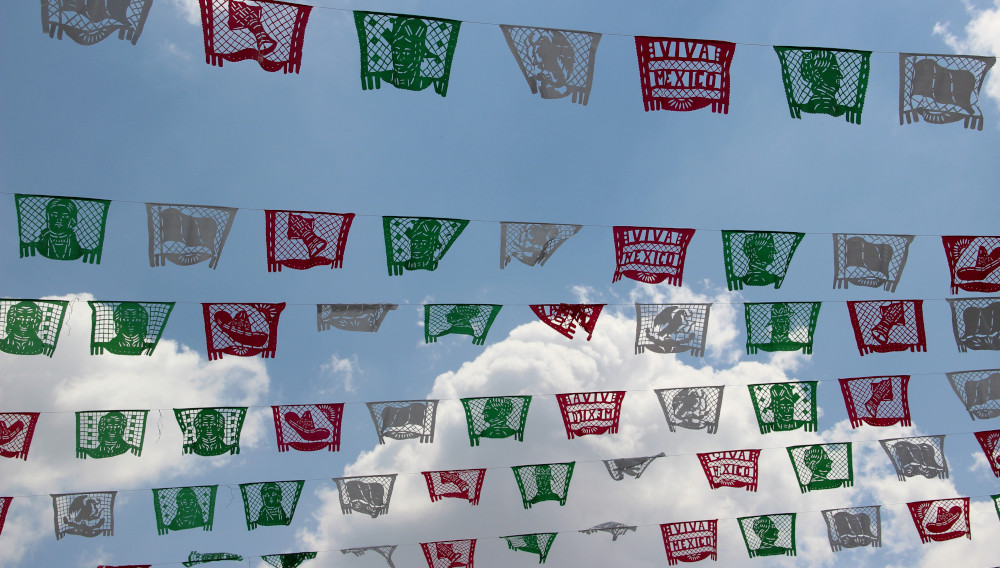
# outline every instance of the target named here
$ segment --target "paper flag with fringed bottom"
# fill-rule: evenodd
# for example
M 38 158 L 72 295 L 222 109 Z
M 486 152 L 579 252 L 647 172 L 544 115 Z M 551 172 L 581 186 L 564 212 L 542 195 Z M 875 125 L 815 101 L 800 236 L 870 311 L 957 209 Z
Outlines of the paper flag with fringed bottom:
M 728 113 L 730 94 L 730 68 L 736 45 L 729 42 L 691 39 L 636 36 L 635 40 L 643 102 L 646 111 L 655 110 L 690 111 L 710 106 L 713 113 Z
M 1000 415 L 1000 369 L 989 369 L 946 373 L 951 386 L 969 413 L 972 420 L 994 418 Z
M 590 32 L 504 25 L 500 25 L 504 37 L 519 66 L 532 94 L 539 94 L 542 99 L 557 99 L 570 97 L 572 102 L 587 105 L 593 82 L 595 57 L 601 34 Z
M 946 254 L 951 278 L 951 294 L 957 294 L 959 290 L 990 293 L 1000 291 L 1000 236 L 941 236 Z
M 539 564 L 544 564 L 547 558 L 548 553 L 558 533 L 532 533 L 530 534 L 515 535 L 499 537 L 506 541 L 510 550 L 517 551 L 522 551 L 539 555 Z
M 848 123 L 860 124 L 870 71 L 870 51 L 863 51 L 805 47 L 773 46 L 782 67 L 781 72 L 791 118 L 801 118 L 802 112 L 814 114 L 825 114 L 836 117 L 843 116 Z
M 692 356 L 703 357 L 705 352 L 706 335 L 711 303 L 695 304 L 644 304 L 636 303 L 636 329 L 635 352 L 640 354 L 647 350 L 656 353 L 678 353 L 687 352 Z
M 513 258 L 528 266 L 543 266 L 561 245 L 582 229 L 582 225 L 535 223 L 501 222 L 501 246 L 500 268 L 504 269 Z
M 96 459 L 112 457 L 130 453 L 136 456 L 141 456 L 148 413 L 148 410 L 113 410 L 111 411 L 88 411 L 76 412 L 76 457 L 82 459 L 89 457 Z
M 602 523 L 590 528 L 577 531 L 580 533 L 590 535 L 599 532 L 604 532 L 610 534 L 613 542 L 617 540 L 618 537 L 623 535 L 630 531 L 635 532 L 637 527 L 614 521 Z
M 385 560 L 389 568 L 396 568 L 392 560 L 392 555 L 398 545 L 383 545 L 381 546 L 355 547 L 356 548 L 341 549 L 342 554 L 352 554 L 357 557 L 363 556 L 366 552 L 371 551 L 381 555 Z
M 743 488 L 750 492 L 756 492 L 759 472 L 758 466 L 761 449 L 746 449 L 742 450 L 723 451 L 697 454 L 711 489 L 716 489 L 723 487 Z
M 586 435 L 617 434 L 622 404 L 626 391 L 605 391 L 600 392 L 566 393 L 556 395 L 568 439 Z
M 317 325 L 318 331 L 325 331 L 334 328 L 349 331 L 369 332 L 376 333 L 388 312 L 396 309 L 399 305 L 383 303 L 384 304 L 317 304 Z
M 975 432 L 974 435 L 982 448 L 988 463 L 995 476 L 1000 478 L 1000 430 L 994 430 L 990 431 Z
M 962 121 L 967 129 L 982 130 L 984 121 L 980 105 L 980 93 L 987 73 L 997 61 L 995 57 L 943 54 L 900 53 L 899 117 L 900 125 L 919 122 L 920 118 L 931 124 L 944 124 Z
M 265 555 L 260 558 L 275 568 L 297 568 L 306 561 L 316 558 L 318 552 L 298 552 L 292 553 Z
M 946 541 L 964 536 L 971 540 L 971 523 L 969 513 L 969 497 L 956 498 L 911 502 L 907 505 L 918 533 L 923 543 Z
M 240 452 L 240 436 L 248 407 L 208 407 L 198 408 L 174 409 L 175 417 L 182 431 L 183 439 L 183 453 L 204 456 L 216 456 L 226 454 L 234 455 Z
M 141 34 L 153 0 L 121 0 L 108 2 L 52 0 L 41 0 L 43 33 L 61 40 L 64 34 L 80 45 L 93 45 L 109 37 L 117 32 L 118 39 L 131 42 L 134 46 Z
M 196 205 L 153 203 L 146 203 L 148 234 L 148 252 L 150 267 L 165 266 L 167 261 L 179 266 L 189 266 L 208 261 L 208 268 L 216 269 L 237 212 L 237 208 Z
M 333 478 L 337 486 L 342 512 L 345 516 L 355 512 L 369 515 L 373 519 L 388 512 L 392 493 L 397 474 L 387 474 L 383 475 L 375 475 Z M 386 557 L 391 566 L 391 550 Z
M 243 561 L 243 557 L 237 554 L 224 552 L 214 553 L 200 553 L 196 551 L 192 551 L 189 556 L 187 561 L 183 562 L 183 565 L 188 568 L 192 566 L 204 563 L 222 561 Z
M 840 386 L 842 391 L 852 427 L 857 428 L 864 423 L 873 426 L 883 427 L 899 424 L 903 426 L 911 426 L 910 410 L 908 403 L 908 389 L 909 375 L 896 375 L 894 376 L 880 376 L 839 379 Z
M 766 286 L 773 285 L 776 290 L 783 282 L 795 251 L 805 235 L 805 233 L 768 231 L 743 231 L 723 230 L 722 235 L 725 271 L 729 290 L 742 290 L 744 286 Z
M 51 358 L 56 348 L 69 302 L 61 300 L 11 299 L 2 299 L 0 303 L 0 351 L 13 355 L 45 355 Z
M 136 356 L 145 354 L 151 356 L 161 337 L 168 318 L 175 304 L 169 302 L 87 301 L 92 311 L 91 350 L 92 355 L 102 354 L 106 351 L 113 354 Z
M 251 357 L 259 354 L 263 358 L 271 358 L 275 356 L 279 318 L 287 303 L 202 303 L 206 337 L 206 344 L 209 360 L 221 359 L 226 354 L 243 357 Z
M 302 270 L 318 266 L 327 266 L 331 268 L 341 268 L 348 236 L 355 214 L 351 213 L 347 214 L 280 210 L 266 210 L 265 214 L 268 272 L 279 272 L 284 268 Z
M 612 282 L 617 282 L 623 277 L 649 284 L 665 283 L 681 287 L 687 248 L 695 232 L 695 229 L 685 229 L 625 226 L 614 226 L 613 231 L 616 259 L 616 267 Z
M 9 507 L 14 497 L 0 497 L 0 535 L 2 535 L 3 528 L 7 513 L 8 513 Z
M 0 457 L 11 458 L 19 458 L 26 461 L 39 415 L 39 412 L 0 412 Z
M 474 447 L 479 445 L 481 438 L 499 439 L 512 437 L 519 442 L 523 442 L 525 427 L 531 396 L 505 396 L 465 398 L 461 399 L 466 416 L 470 445 Z
M 934 478 L 946 479 L 950 476 L 943 448 L 945 435 L 935 435 L 879 440 L 880 444 L 892 462 L 900 481 L 921 476 L 930 479 Z
M 750 558 L 781 555 L 795 556 L 797 552 L 795 538 L 795 529 L 796 513 L 780 514 L 737 518 Z
M 436 270 L 440 261 L 468 225 L 469 220 L 420 217 L 394 217 L 384 216 L 383 225 L 387 264 L 389 275 L 402 275 L 405 270 Z
M 224 61 L 236 62 L 244 60 L 256 60 L 262 69 L 271 72 L 298 73 L 301 65 L 305 30 L 312 7 L 284 2 L 267 0 L 199 0 L 201 11 L 206 58 L 208 64 L 222 67 Z
M 947 299 L 951 309 L 954 335 L 959 352 L 963 353 L 969 350 L 1000 350 L 1000 297 L 982 297 L 963 299 Z
M 671 567 L 679 562 L 696 562 L 708 558 L 717 560 L 717 546 L 718 542 L 717 531 L 718 520 L 701 520 L 660 524 L 661 532 L 668 563 Z
M 748 385 L 761 434 L 799 429 L 810 432 L 817 431 L 817 381 L 800 381 L 796 382 L 757 384 Z
M 117 491 L 64 494 L 51 494 L 53 505 L 55 534 L 58 541 L 67 535 L 76 535 L 84 537 L 113 536 L 114 532 L 114 507 Z
M 471 335 L 473 345 L 483 345 L 490 328 L 501 309 L 502 305 L 484 304 L 425 304 L 425 343 L 434 343 L 442 336 L 452 334 Z
M 840 552 L 843 548 L 874 547 L 881 547 L 881 529 L 880 506 L 874 505 L 837 509 L 823 510 L 822 515 L 827 527 L 829 542 L 833 552 Z
M 305 480 L 295 480 L 293 481 L 276 481 L 240 484 L 240 488 L 243 499 L 247 526 L 247 530 L 253 530 L 261 526 L 286 526 L 291 524 Z
M 854 480 L 852 449 L 852 443 L 832 443 L 813 445 L 792 446 L 787 448 L 788 454 L 797 478 L 802 493 L 806 493 L 811 491 L 853 486 Z
M 530 305 L 531 310 L 545 323 L 555 330 L 569 339 L 572 339 L 576 331 L 577 324 L 587 332 L 587 340 L 590 340 L 599 317 L 606 304 L 562 304 L 536 304 Z
M 534 505 L 544 501 L 557 501 L 561 507 L 565 505 L 568 495 L 568 491 L 576 461 L 575 462 L 558 463 L 512 466 L 513 472 L 521 494 L 524 508 L 529 509 Z
M 438 400 L 407 400 L 405 401 L 383 401 L 366 403 L 376 429 L 380 444 L 384 444 L 387 437 L 396 440 L 405 440 L 419 438 L 420 443 L 433 443 Z
M 403 90 L 420 91 L 432 86 L 436 93 L 444 97 L 447 93 L 452 63 L 457 44 L 461 21 L 408 15 L 354 11 L 354 18 L 360 46 L 361 68 L 361 81 L 363 90 L 380 89 L 383 81 Z
M 287 452 L 290 448 L 299 451 L 315 451 L 323 449 L 335 452 L 340 450 L 343 403 L 324 403 L 318 404 L 284 405 L 272 406 L 278 452 Z
M 212 531 L 214 524 L 214 515 L 218 485 L 152 489 L 158 535 L 164 535 L 172 531 L 200 528 L 205 531 Z
M 784 303 L 744 303 L 747 331 L 747 354 L 755 354 L 759 351 L 773 352 L 782 351 L 801 351 L 805 354 L 812 354 L 815 330 L 822 302 L 786 302 Z
M 472 505 L 478 505 L 483 482 L 486 474 L 486 469 L 465 469 L 463 470 L 431 471 L 422 472 L 426 482 L 431 502 L 436 502 L 446 497 L 466 500 Z
M 835 234 L 833 235 L 834 253 L 834 288 L 848 289 L 850 284 L 871 288 L 883 287 L 884 291 L 895 292 L 908 256 L 908 250 L 914 235 L 862 234 Z
M 847 306 L 857 345 L 861 356 L 872 353 L 883 353 L 903 351 L 917 352 L 926 351 L 926 339 L 922 311 L 922 300 L 878 301 L 848 301 Z
M 607 469 L 609 474 L 614 480 L 619 481 L 623 480 L 626 475 L 638 479 L 649 465 L 656 459 L 662 457 L 667 457 L 663 451 L 655 455 L 643 457 L 621 458 L 616 459 L 602 460 Z
M 709 434 L 717 433 L 724 386 L 690 387 L 666 389 L 654 389 L 661 405 L 666 421 L 671 432 L 675 432 L 678 427 L 693 430 L 705 429 Z
M 429 568 L 447 568 L 458 567 L 473 568 L 476 539 L 441 541 L 420 544 Z
M 110 201 L 89 198 L 15 194 L 15 202 L 17 211 L 21 258 L 38 255 L 55 260 L 81 260 L 85 263 L 100 264 L 105 236 L 105 230 Z

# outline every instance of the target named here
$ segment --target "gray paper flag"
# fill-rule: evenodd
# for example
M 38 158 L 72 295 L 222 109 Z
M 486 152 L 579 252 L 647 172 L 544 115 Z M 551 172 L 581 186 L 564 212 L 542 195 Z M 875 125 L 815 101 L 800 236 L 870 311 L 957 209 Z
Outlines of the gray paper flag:
M 944 435 L 914 437 L 878 440 L 894 465 L 899 481 L 919 476 L 927 478 L 947 479 L 949 475 L 948 468 L 944 453 Z
M 583 534 L 593 534 L 597 532 L 605 532 L 611 535 L 612 541 L 616 541 L 618 537 L 623 535 L 630 531 L 635 532 L 637 527 L 635 526 L 625 525 L 624 523 L 611 521 L 599 524 L 591 528 L 578 531 Z
M 381 546 L 355 547 L 356 548 L 341 549 L 342 554 L 353 554 L 357 557 L 362 557 L 367 551 L 372 551 L 384 557 L 388 566 L 391 568 L 396 568 L 391 557 L 397 546 L 398 545 L 383 545 Z
M 61 40 L 64 33 L 77 43 L 83 45 L 93 45 L 117 32 L 118 38 L 136 44 L 142 32 L 144 24 L 152 4 L 152 0 L 41 0 L 43 33 Z
M 386 475 L 377 475 L 333 478 L 337 486 L 343 515 L 357 512 L 370 515 L 373 519 L 388 512 L 392 492 L 397 474 L 388 474 Z
M 625 475 L 638 479 L 649 465 L 656 459 L 660 457 L 665 457 L 665 453 L 661 452 L 652 456 L 643 457 L 623 458 L 603 460 L 609 474 L 614 480 L 619 481 L 623 480 Z
M 501 25 L 502 32 L 533 94 L 538 93 L 544 99 L 554 99 L 572 97 L 572 101 L 586 106 L 593 82 L 595 55 L 601 35 L 589 32 Z
M 500 265 L 501 269 L 505 268 L 514 258 L 527 266 L 543 266 L 559 247 L 583 227 L 579 225 L 532 223 L 501 222 L 501 252 Z
M 694 387 L 663 389 L 655 389 L 670 431 L 675 433 L 677 427 L 694 430 L 706 429 L 707 433 L 712 434 L 717 432 L 724 386 L 716 386 Z
M 964 352 L 968 350 L 1000 350 L 1000 297 L 983 297 L 966 299 L 948 299 L 952 314 L 953 330 L 959 352 Z
M 114 535 L 114 505 L 117 491 L 95 492 L 71 494 L 52 494 L 55 531 L 57 540 L 67 535 L 76 535 L 85 537 L 110 536 Z
M 635 351 L 638 355 L 647 350 L 656 353 L 679 353 L 688 352 L 691 356 L 703 357 L 705 352 L 706 334 L 711 304 L 642 304 L 636 303 L 636 328 Z
M 973 420 L 994 418 L 1000 415 L 1000 369 L 988 369 L 946 373 L 949 381 L 953 389 L 966 408 Z
M 867 546 L 881 547 L 880 505 L 874 505 L 821 511 L 827 526 L 830 545 L 834 552 L 838 552 L 844 548 L 854 548 Z
M 859 234 L 833 234 L 834 250 L 834 288 L 849 288 L 849 284 L 873 288 L 882 286 L 885 291 L 894 292 L 898 283 L 907 259 L 909 246 L 915 236 L 909 235 Z
M 187 266 L 209 261 L 209 267 L 215 270 L 237 211 L 235 208 L 193 205 L 146 203 L 149 239 L 149 255 L 150 267 L 163 266 L 168 261 L 181 266 Z
M 943 124 L 963 121 L 965 128 L 982 130 L 984 121 L 980 105 L 980 92 L 987 73 L 996 61 L 995 57 L 937 54 L 900 53 L 899 118 L 900 124 L 918 122 L 921 117 L 930 124 Z
M 317 326 L 319 331 L 325 331 L 334 328 L 348 331 L 377 332 L 388 312 L 396 309 L 399 305 L 383 303 L 381 304 L 317 304 Z
M 380 444 L 385 444 L 385 438 L 400 440 L 419 438 L 422 443 L 429 443 L 433 442 L 438 400 L 410 400 L 408 401 L 387 401 L 366 403 L 376 429 Z

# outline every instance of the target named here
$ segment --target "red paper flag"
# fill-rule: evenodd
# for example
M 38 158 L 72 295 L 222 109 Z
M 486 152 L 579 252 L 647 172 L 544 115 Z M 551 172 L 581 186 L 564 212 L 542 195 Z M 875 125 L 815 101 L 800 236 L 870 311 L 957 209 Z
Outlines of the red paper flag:
M 207 64 L 221 67 L 224 61 L 235 62 L 254 58 L 264 70 L 271 72 L 279 71 L 298 73 L 301 65 L 304 34 L 312 6 L 269 0 L 199 0 L 201 11 Z
M 613 277 L 613 282 L 617 282 L 623 276 L 641 282 L 652 284 L 666 282 L 679 287 L 682 283 L 683 269 L 687 247 L 695 233 L 695 229 L 681 229 L 623 226 L 614 226 L 613 232 L 616 254 L 616 270 Z
M 355 215 L 352 213 L 346 214 L 277 210 L 265 210 L 268 272 L 281 271 L 282 267 L 300 270 L 311 268 L 315 266 L 330 266 L 330 268 L 341 268 L 348 234 Z
M 1000 430 L 994 430 L 974 433 L 986 456 L 987 461 L 996 477 L 1000 478 Z
M 899 375 L 895 376 L 882 376 L 851 378 L 839 380 L 852 427 L 857 428 L 863 423 L 873 426 L 884 427 L 899 423 L 903 426 L 911 426 L 910 412 L 908 404 L 908 387 L 909 375 Z
M 426 482 L 431 501 L 435 502 L 445 497 L 467 499 L 471 505 L 478 505 L 482 486 L 487 469 L 466 469 L 464 470 L 430 471 L 422 472 Z
M 645 111 L 656 110 L 689 111 L 710 106 L 713 113 L 728 113 L 730 89 L 730 68 L 736 45 L 729 42 L 672 38 L 635 36 L 635 42 Z
M 969 498 L 952 498 L 927 501 L 912 502 L 907 504 L 917 530 L 923 543 L 950 540 L 964 536 L 971 540 L 971 529 L 969 515 Z
M 847 304 L 859 351 L 862 356 L 872 352 L 883 353 L 908 350 L 912 352 L 917 351 L 926 351 L 926 339 L 922 311 L 922 300 L 905 300 L 901 301 L 848 301 Z
M 951 294 L 957 294 L 959 289 L 972 292 L 993 292 L 1000 291 L 1000 245 L 1000 236 L 942 236 L 951 276 Z
M 758 467 L 760 449 L 748 449 L 697 454 L 707 478 L 709 484 L 712 489 L 723 487 L 745 488 L 748 492 L 756 492 L 759 472 Z
M 206 335 L 206 342 L 209 360 L 221 359 L 224 354 L 247 357 L 259 354 L 264 358 L 274 357 L 276 348 L 278 320 L 286 304 L 282 302 L 277 304 L 259 303 L 203 303 L 203 312 Z
M 19 458 L 26 461 L 35 428 L 38 420 L 39 412 L 0 412 L 0 456 L 8 458 Z
M 606 433 L 615 434 L 618 430 L 622 402 L 626 391 L 606 391 L 601 392 L 566 393 L 556 395 L 568 438 L 572 439 L 578 436 L 591 435 L 598 435 Z
M 661 531 L 668 562 L 669 565 L 675 565 L 679 562 L 696 562 L 709 557 L 713 560 L 717 560 L 717 520 L 702 520 L 695 521 L 660 524 Z
M 605 304 L 560 304 L 530 305 L 531 310 L 544 322 L 558 332 L 571 340 L 576 332 L 577 324 L 588 333 L 587 340 L 591 339 L 598 318 Z
M 420 543 L 429 568 L 457 568 L 464 567 L 473 568 L 476 539 L 465 540 L 445 541 Z
M 342 418 L 344 403 L 316 404 L 272 406 L 278 452 L 286 452 L 290 448 L 299 451 L 316 451 L 325 448 L 332 452 L 339 451 L 340 447 Z
M 11 502 L 14 497 L 0 497 L 0 534 L 2 534 L 4 524 L 7 513 Z

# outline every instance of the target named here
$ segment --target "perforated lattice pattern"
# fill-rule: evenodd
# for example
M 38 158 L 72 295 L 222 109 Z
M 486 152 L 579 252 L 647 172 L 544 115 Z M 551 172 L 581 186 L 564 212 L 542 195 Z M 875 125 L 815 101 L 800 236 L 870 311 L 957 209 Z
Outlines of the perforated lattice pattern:
M 63 323 L 68 301 L 57 300 L 2 299 L 0 303 L 0 351 L 17 355 L 29 355 L 42 354 L 51 357 L 54 353 Z M 18 329 L 7 328 L 11 318 L 25 319 L 27 334 Z M 16 314 L 11 314 L 11 309 L 16 309 Z
M 462 567 L 473 568 L 476 539 L 458 540 L 421 543 L 421 547 L 429 568 L 445 568 Z
M 2 535 L 3 528 L 8 510 L 11 503 L 14 497 L 0 497 L 0 535 Z
M 385 444 L 385 438 L 400 440 L 419 438 L 421 443 L 429 443 L 433 442 L 438 400 L 411 400 L 407 401 L 386 401 L 366 403 L 370 412 L 379 440 L 379 444 Z
M 478 446 L 481 438 L 488 438 L 499 439 L 511 437 L 518 441 L 523 442 L 524 432 L 531 396 L 504 396 L 500 397 L 488 397 L 466 398 L 461 399 L 465 412 L 470 442 L 471 447 Z
M 277 210 L 266 210 L 265 214 L 268 267 L 269 272 L 281 271 L 283 267 L 300 270 L 318 266 L 342 267 L 347 238 L 355 215 L 351 213 L 346 214 Z
M 276 349 L 279 318 L 287 304 L 283 303 L 203 303 L 203 314 L 205 325 L 207 351 L 209 360 L 221 359 L 224 354 L 245 357 L 259 355 L 263 358 L 274 357 Z
M 1000 369 L 991 369 L 989 370 L 980 370 L 946 373 L 949 381 L 956 394 L 963 404 L 973 420 L 980 419 L 988 419 L 1000 416 Z
M 540 94 L 543 99 L 553 99 L 571 97 L 572 102 L 586 105 L 593 85 L 594 61 L 601 35 L 597 33 L 505 25 L 499 26 L 533 94 Z
M 821 511 L 826 524 L 831 548 L 835 553 L 845 548 L 869 547 L 881 547 L 881 530 L 880 505 L 874 505 Z
M 292 448 L 299 451 L 314 451 L 324 449 L 334 452 L 340 449 L 343 403 L 323 404 L 281 405 L 271 407 L 274 421 L 278 452 L 285 452 Z
M 278 71 L 298 73 L 301 66 L 304 33 L 311 10 L 311 6 L 255 0 L 252 5 L 240 0 L 200 0 L 207 63 L 221 67 L 224 60 L 234 62 L 249 59 L 255 59 L 264 70 L 272 72 Z
M 862 111 L 869 79 L 871 52 L 865 51 L 822 49 L 780 46 L 773 46 L 782 66 L 781 73 L 790 113 L 793 118 L 801 118 L 802 112 L 844 116 L 848 123 L 860 124 Z M 804 70 L 804 62 L 813 57 L 819 61 L 829 58 L 836 58 L 836 67 L 830 62 L 823 70 L 819 64 L 816 74 Z M 839 69 L 839 77 L 835 77 L 834 69 Z
M 800 428 L 806 431 L 817 431 L 817 381 L 794 382 L 747 385 L 762 434 L 778 431 L 788 431 Z
M 623 277 L 650 284 L 665 283 L 679 287 L 682 283 L 683 271 L 687 248 L 695 232 L 695 229 L 686 229 L 622 226 L 614 226 L 613 231 L 616 260 L 616 268 L 613 278 L 614 283 Z
M 397 308 L 397 304 L 317 304 L 317 325 L 318 331 L 324 331 L 335 328 L 347 331 L 372 332 L 377 332 L 388 312 Z
M 237 554 L 224 552 L 208 553 L 200 553 L 196 551 L 192 551 L 189 555 L 188 560 L 182 563 L 187 568 L 202 563 L 218 561 L 234 561 L 241 562 L 243 561 L 243 557 Z
M 372 519 L 388 512 L 396 474 L 376 475 L 334 478 L 333 480 L 337 485 L 342 512 L 346 515 L 355 512 L 370 515 Z M 386 557 L 391 566 L 391 552 Z
M 154 509 L 158 534 L 163 535 L 172 531 L 200 528 L 205 531 L 213 530 L 216 499 L 218 486 L 212 486 L 197 486 L 153 489 Z
M 174 409 L 175 416 L 183 436 L 183 453 L 188 454 L 206 455 L 239 454 L 239 440 L 247 409 L 246 407 L 212 407 L 204 408 Z
M 730 67 L 736 44 L 726 42 L 673 38 L 636 36 L 635 41 L 645 111 L 656 110 L 689 111 L 710 106 L 713 113 L 728 113 L 730 88 Z
M 928 501 L 921 501 L 906 503 L 919 535 L 923 543 L 950 540 L 964 536 L 971 540 L 971 527 L 969 517 L 969 498 L 953 498 Z
M 535 504 L 545 501 L 558 501 L 561 506 L 565 504 L 568 494 L 568 490 L 576 462 L 546 464 L 513 466 L 512 469 L 521 494 L 524 508 L 529 509 Z
M 317 552 L 297 552 L 292 553 L 265 555 L 261 557 L 267 563 L 276 568 L 296 568 L 301 565 L 307 560 L 316 559 Z
M 703 357 L 705 352 L 707 325 L 712 304 L 636 304 L 637 321 L 636 330 L 635 353 L 640 354 L 648 350 L 655 353 L 678 353 L 687 352 L 693 356 Z
M 240 484 L 240 488 L 243 499 L 248 530 L 253 530 L 261 526 L 285 526 L 290 525 L 304 484 L 304 479 L 294 481 L 284 481 Z
M 787 448 L 788 454 L 792 464 L 802 493 L 806 493 L 811 491 L 853 486 L 854 478 L 852 447 L 850 442 L 813 445 L 794 446 Z
M 130 453 L 136 456 L 141 456 L 148 410 L 119 410 L 117 411 L 90 411 L 76 412 L 76 456 L 81 459 L 90 458 L 105 458 Z M 103 419 L 106 432 L 106 440 L 101 440 L 101 423 Z
M 236 208 L 193 205 L 146 203 L 150 267 L 164 266 L 167 261 L 180 266 L 188 266 L 207 261 L 210 268 L 216 268 L 224 246 L 237 212 Z
M 483 345 L 490 328 L 501 309 L 502 305 L 480 304 L 425 304 L 425 342 L 430 343 L 435 343 L 439 337 L 450 334 L 472 335 L 472 342 L 476 345 Z
M 110 536 L 114 535 L 114 505 L 117 491 L 65 494 L 52 494 L 55 533 L 58 541 L 67 535 L 76 535 L 85 537 Z
M 665 452 L 660 452 L 659 454 L 645 457 L 621 458 L 616 459 L 602 460 L 610 476 L 617 481 L 623 480 L 626 475 L 638 479 L 649 465 L 656 459 L 665 456 Z
M 708 433 L 713 434 L 717 432 L 724 386 L 689 387 L 668 389 L 654 389 L 661 405 L 666 421 L 671 432 L 675 432 L 677 427 L 693 430 L 705 429 Z
M 920 118 L 931 124 L 944 124 L 963 120 L 965 128 L 982 130 L 984 121 L 979 103 L 981 90 L 986 74 L 995 63 L 996 57 L 988 57 L 960 55 L 900 53 L 899 124 L 918 122 Z
M 849 288 L 850 284 L 872 288 L 883 287 L 884 291 L 894 292 L 901 276 L 908 256 L 908 249 L 914 237 L 910 235 L 860 234 L 833 234 L 834 254 L 834 288 Z
M 908 401 L 908 387 L 909 375 L 852 378 L 839 380 L 852 427 L 857 428 L 863 423 L 873 426 L 889 426 L 897 423 L 903 426 L 910 426 L 911 422 Z
M 478 505 L 481 490 L 487 469 L 466 469 L 464 470 L 429 471 L 422 472 L 426 482 L 431 502 L 435 502 L 446 497 L 451 498 L 464 499 L 473 505 Z
M 364 90 L 379 89 L 383 80 L 401 89 L 417 91 L 433 86 L 435 93 L 446 96 L 452 62 L 458 39 L 461 22 L 452 20 L 355 11 L 354 16 L 359 39 L 361 58 L 361 82 Z M 398 62 L 393 59 L 393 38 L 405 50 L 416 52 L 401 58 Z
M 711 489 L 716 489 L 723 487 L 745 488 L 746 491 L 756 492 L 758 480 L 759 449 L 751 449 L 701 453 L 697 454 Z
M 903 300 L 901 301 L 848 301 L 847 305 L 859 352 L 863 356 L 870 353 L 884 353 L 908 350 L 912 352 L 919 351 L 926 351 L 926 338 L 924 330 L 922 310 L 922 300 Z
M 951 294 L 957 294 L 961 290 L 972 292 L 1000 292 L 1000 236 L 941 236 L 948 262 L 951 280 Z
M 0 412 L 0 456 L 7 458 L 19 458 L 26 461 L 28 455 L 35 427 L 39 416 L 38 412 Z
M 557 394 L 556 398 L 561 412 L 568 439 L 586 435 L 616 434 L 618 430 L 622 402 L 626 391 L 605 391 L 601 392 L 569 393 Z
M 975 432 L 974 435 L 982 448 L 986 458 L 995 476 L 1000 478 L 1000 430 L 994 430 L 990 431 Z
M 85 263 L 100 264 L 110 201 L 86 198 L 15 194 L 15 202 L 17 211 L 21 258 L 38 255 L 55 260 L 81 260 Z M 64 220 L 54 227 L 49 227 L 48 211 Z
M 587 341 L 591 339 L 596 323 L 605 304 L 545 304 L 543 305 L 530 305 L 531 310 L 544 322 L 558 332 L 571 340 L 576 332 L 577 324 L 587 332 Z
M 106 351 L 121 355 L 138 355 L 143 354 L 151 356 L 162 334 L 168 318 L 174 306 L 174 302 L 132 302 L 110 301 L 88 301 L 92 313 L 91 354 L 102 354 Z M 147 322 L 142 330 L 141 322 L 144 318 Z
M 604 532 L 612 536 L 612 541 L 616 541 L 618 537 L 622 536 L 629 532 L 635 532 L 637 527 L 614 521 L 610 521 L 596 525 L 590 528 L 577 531 L 580 533 L 590 535 L 599 532 Z
M 389 275 L 401 275 L 406 270 L 435 270 L 443 257 L 468 224 L 468 220 L 451 219 L 400 217 L 383 217 L 383 225 L 387 263 Z
M 801 351 L 806 354 L 812 354 L 815 330 L 821 306 L 821 302 L 792 302 L 788 303 L 744 303 L 745 319 L 747 327 L 747 354 L 755 354 L 759 351 L 773 352 L 780 351 Z
M 695 562 L 707 558 L 717 561 L 717 520 L 694 521 L 660 524 L 662 538 L 669 565 L 673 566 L 680 562 Z
M 764 286 L 773 285 L 775 289 L 780 288 L 797 247 L 804 237 L 804 233 L 754 231 L 733 231 L 723 230 L 722 234 L 724 261 L 729 290 L 741 290 L 745 286 Z
M 965 352 L 969 350 L 1000 350 L 1000 297 L 990 297 L 986 298 L 956 299 L 948 298 L 951 309 L 954 335 L 959 352 Z
M 383 556 L 389 568 L 396 568 L 392 560 L 392 555 L 398 545 L 385 545 L 383 546 L 357 547 L 355 548 L 341 549 L 342 554 L 352 554 L 357 557 L 362 557 L 367 551 L 372 551 Z
M 796 513 L 786 513 L 763 516 L 737 518 L 750 557 L 783 555 L 796 556 L 795 527 Z
M 517 551 L 522 551 L 539 555 L 539 564 L 544 564 L 547 558 L 548 553 L 558 533 L 533 533 L 518 535 L 506 536 L 500 537 L 505 540 L 510 550 Z
M 892 462 L 900 481 L 920 476 L 930 479 L 934 478 L 945 479 L 949 476 L 947 463 L 944 452 L 944 435 L 936 435 L 878 440 Z
M 504 268 L 514 259 L 528 266 L 544 266 L 558 248 L 581 229 L 582 225 L 534 223 L 501 222 L 500 269 Z
M 152 0 L 132 0 L 117 7 L 107 7 L 102 10 L 95 10 L 92 20 L 82 3 L 78 3 L 78 8 L 72 7 L 72 3 L 61 0 L 42 0 L 42 31 L 61 40 L 64 33 L 77 43 L 83 45 L 92 45 L 99 42 L 117 32 L 118 38 L 136 44 L 142 32 L 146 18 L 152 4 Z

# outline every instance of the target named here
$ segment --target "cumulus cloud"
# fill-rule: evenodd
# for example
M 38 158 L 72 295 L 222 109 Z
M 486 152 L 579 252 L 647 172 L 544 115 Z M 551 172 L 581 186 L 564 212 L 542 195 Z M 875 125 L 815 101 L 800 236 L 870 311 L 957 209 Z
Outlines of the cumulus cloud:
M 966 12 L 969 14 L 970 20 L 961 32 L 956 33 L 952 31 L 950 22 L 937 22 L 932 30 L 934 34 L 940 36 L 945 43 L 958 54 L 993 55 L 1000 53 L 1000 0 L 994 0 L 992 7 L 982 8 L 977 8 L 971 2 L 965 1 Z M 1000 78 L 995 68 L 988 76 L 984 91 L 1000 107 Z
M 179 11 L 182 16 L 190 23 L 196 25 L 200 25 L 201 21 L 200 16 L 200 9 L 198 0 L 169 0 L 175 9 Z
M 353 394 L 357 392 L 357 386 L 355 383 L 357 376 L 361 374 L 361 371 L 356 354 L 346 358 L 341 358 L 338 353 L 333 353 L 327 363 L 321 364 L 321 371 L 328 377 L 334 379 L 336 386 L 342 388 L 345 392 Z

